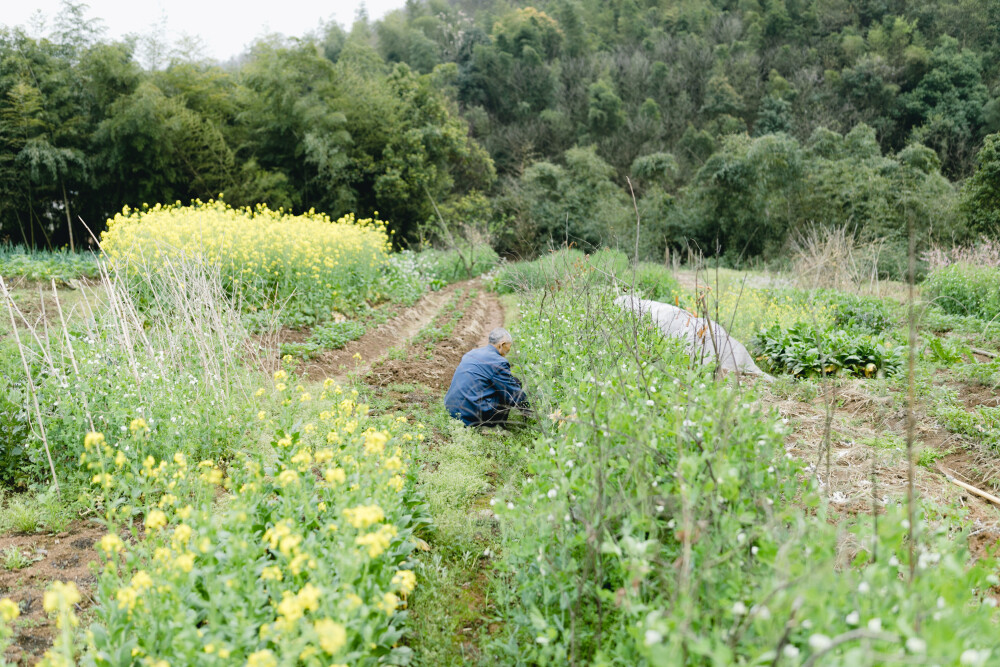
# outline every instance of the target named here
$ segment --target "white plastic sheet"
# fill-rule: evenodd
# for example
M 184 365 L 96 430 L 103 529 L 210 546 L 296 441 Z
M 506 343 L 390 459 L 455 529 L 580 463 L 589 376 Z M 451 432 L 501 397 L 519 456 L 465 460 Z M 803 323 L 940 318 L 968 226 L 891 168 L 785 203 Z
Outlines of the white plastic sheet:
M 680 338 L 686 340 L 692 358 L 701 363 L 712 363 L 717 359 L 721 369 L 756 375 L 771 379 L 769 375 L 760 370 L 743 344 L 729 335 L 727 331 L 719 324 L 706 318 L 700 318 L 685 310 L 669 304 L 648 300 L 643 300 L 631 295 L 617 297 L 613 303 L 624 309 L 642 315 L 648 315 L 666 336 Z

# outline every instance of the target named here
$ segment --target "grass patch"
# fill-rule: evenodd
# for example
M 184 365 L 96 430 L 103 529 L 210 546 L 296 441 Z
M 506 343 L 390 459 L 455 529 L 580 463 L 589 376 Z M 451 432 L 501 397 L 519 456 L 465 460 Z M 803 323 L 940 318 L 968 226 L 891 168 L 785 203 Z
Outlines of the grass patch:
M 935 468 L 936 461 L 945 457 L 952 453 L 952 449 L 946 450 L 940 450 L 929 447 L 926 447 L 920 451 L 917 460 L 918 465 L 931 469 Z
M 20 246 L 0 244 L 0 276 L 7 278 L 19 277 L 37 281 L 46 281 L 53 280 L 64 282 L 74 279 L 98 277 L 99 272 L 97 258 L 93 253 L 71 252 L 65 249 L 52 251 L 30 249 Z
M 372 401 L 373 409 L 385 409 L 393 405 L 387 395 L 421 396 L 428 400 L 407 400 L 403 409 L 406 418 L 426 424 L 428 437 L 420 446 L 416 455 L 418 488 L 429 509 L 432 525 L 422 534 L 429 542 L 429 551 L 421 552 L 416 560 L 415 571 L 420 582 L 411 599 L 411 643 L 415 665 L 464 665 L 478 662 L 481 634 L 490 631 L 483 621 L 492 616 L 491 585 L 492 557 L 500 547 L 497 525 L 490 502 L 496 489 L 523 475 L 521 456 L 526 439 L 522 432 L 470 429 L 449 417 L 438 395 L 410 385 L 389 385 L 382 396 Z
M 14 571 L 22 569 L 32 564 L 35 560 L 30 556 L 18 547 L 13 545 L 3 550 L 0 554 L 0 559 L 4 568 L 9 571 Z
M 863 440 L 863 444 L 876 449 L 893 451 L 905 449 L 906 445 L 905 440 L 900 436 L 890 433 L 885 433 Z

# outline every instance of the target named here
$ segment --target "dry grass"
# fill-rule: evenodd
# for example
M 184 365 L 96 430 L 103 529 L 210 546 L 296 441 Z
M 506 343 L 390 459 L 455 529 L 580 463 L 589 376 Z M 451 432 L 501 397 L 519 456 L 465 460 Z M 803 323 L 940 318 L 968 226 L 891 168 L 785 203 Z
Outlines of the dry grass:
M 983 237 L 975 244 L 964 246 L 955 246 L 949 249 L 936 247 L 922 254 L 922 259 L 927 262 L 931 270 L 942 268 L 952 264 L 960 263 L 984 267 L 1000 268 L 1000 241 Z
M 828 288 L 854 293 L 887 296 L 889 290 L 895 292 L 897 287 L 880 280 L 878 272 L 878 260 L 884 244 L 882 240 L 860 242 L 855 233 L 845 228 L 831 228 L 815 225 L 796 235 L 791 241 L 792 263 L 792 273 L 797 287 L 805 289 Z

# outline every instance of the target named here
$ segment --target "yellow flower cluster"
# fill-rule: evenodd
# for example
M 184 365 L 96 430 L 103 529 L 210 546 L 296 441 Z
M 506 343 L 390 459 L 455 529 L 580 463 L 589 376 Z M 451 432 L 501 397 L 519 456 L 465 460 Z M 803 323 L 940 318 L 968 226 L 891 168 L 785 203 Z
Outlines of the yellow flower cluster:
M 415 437 L 406 431 L 422 427 L 402 420 L 375 420 L 357 394 L 328 381 L 310 402 L 281 403 L 288 386 L 297 386 L 290 367 L 275 373 L 273 390 L 281 414 L 275 416 L 274 461 L 265 465 L 250 456 L 229 461 L 224 473 L 213 460 L 194 464 L 180 451 L 164 460 L 127 458 L 120 470 L 107 467 L 118 453 L 97 434 L 89 435 L 88 462 L 97 474 L 109 474 L 113 488 L 126 488 L 144 517 L 144 539 L 123 541 L 117 522 L 132 519 L 108 514 L 109 533 L 98 543 L 106 558 L 96 613 L 111 635 L 124 629 L 140 639 L 132 654 L 138 664 L 176 663 L 182 653 L 168 653 L 152 639 L 176 621 L 177 637 L 190 637 L 189 620 L 198 617 L 196 649 L 238 665 L 337 664 L 352 656 L 383 655 L 394 650 L 395 640 L 377 640 L 404 618 L 397 614 L 417 586 L 416 574 L 405 565 L 407 549 L 396 549 L 415 517 L 406 504 L 405 478 L 410 461 L 403 447 Z M 245 644 L 248 631 L 257 634 L 263 644 L 251 648 Z M 210 611 L 199 601 L 211 599 Z
M 369 558 L 375 559 L 382 554 L 390 545 L 393 537 L 397 536 L 397 530 L 393 524 L 383 524 L 375 531 L 361 535 L 355 539 L 355 544 L 366 549 Z
M 400 593 L 404 599 L 416 588 L 416 574 L 411 570 L 398 570 L 392 580 L 392 584 L 399 587 Z
M 789 327 L 801 321 L 823 327 L 832 322 L 834 314 L 832 307 L 822 299 L 809 300 L 792 291 L 749 288 L 733 283 L 717 295 L 709 294 L 701 308 L 707 307 L 707 313 L 698 312 L 698 316 L 708 316 L 725 326 L 731 334 L 744 341 L 748 340 L 762 328 L 777 324 L 784 328 Z
M 75 583 L 71 581 L 64 583 L 56 580 L 45 592 L 43 598 L 43 609 L 48 613 L 57 615 L 56 621 L 57 627 L 61 629 L 68 626 L 75 626 L 79 623 L 73 609 L 81 600 L 81 595 Z
M 119 589 L 116 595 L 119 608 L 127 611 L 128 615 L 131 615 L 144 592 L 153 586 L 153 581 L 149 574 L 143 570 L 139 570 L 133 576 L 129 585 Z
M 384 223 L 373 219 L 356 220 L 352 213 L 337 220 L 313 210 L 301 215 L 293 215 L 283 210 L 273 211 L 262 205 L 252 208 L 234 209 L 219 200 L 189 205 L 158 205 L 137 210 L 125 208 L 110 221 L 101 239 L 103 248 L 115 266 L 142 277 L 170 268 L 180 260 L 202 262 L 218 269 L 225 288 L 241 295 L 251 309 L 266 307 L 290 298 L 337 307 L 374 295 L 378 287 L 378 272 L 387 262 L 390 244 Z
M 19 605 L 8 598 L 0 599 L 0 618 L 4 622 L 9 623 L 19 617 L 20 613 Z
M 380 522 L 384 520 L 385 516 L 383 511 L 378 505 L 371 505 L 367 506 L 360 506 L 353 508 L 344 509 L 344 515 L 348 522 L 356 529 L 363 529 Z

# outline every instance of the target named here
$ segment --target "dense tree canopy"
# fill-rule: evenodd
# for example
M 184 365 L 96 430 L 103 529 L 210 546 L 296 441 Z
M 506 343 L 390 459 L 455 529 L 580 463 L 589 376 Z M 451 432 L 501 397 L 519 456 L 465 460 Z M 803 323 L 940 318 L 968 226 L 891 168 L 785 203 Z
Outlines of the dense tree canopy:
M 845 224 L 863 235 L 897 238 L 903 233 L 900 192 L 910 193 L 927 238 L 955 238 L 994 229 L 975 202 L 988 196 L 995 145 L 976 158 L 988 135 L 1000 129 L 1000 0 L 863 1 L 819 0 L 413 0 L 376 23 L 362 17 L 349 31 L 333 24 L 300 39 L 263 38 L 238 60 L 220 66 L 180 52 L 153 69 L 137 65 L 135 42 L 107 42 L 81 5 L 67 4 L 58 28 L 45 37 L 7 28 L 0 35 L 0 237 L 35 244 L 62 244 L 82 234 L 77 215 L 97 227 L 121 205 L 219 195 L 236 204 L 264 203 L 299 210 L 381 212 L 403 238 L 413 239 L 438 210 L 462 211 L 470 193 L 487 204 L 502 250 L 529 254 L 575 235 L 577 244 L 619 243 L 618 235 L 635 235 L 629 179 L 643 220 L 641 253 L 652 257 L 692 242 L 731 257 L 776 257 L 791 232 L 807 224 Z
M 145 70 L 136 63 L 134 44 L 100 42 L 82 16 L 81 5 L 66 5 L 78 18 L 74 28 L 36 39 L 17 29 L 0 30 L 0 239 L 33 245 L 60 245 L 86 238 L 80 218 L 95 232 L 121 206 L 223 196 L 234 206 L 263 202 L 296 210 L 315 208 L 332 214 L 380 212 L 404 238 L 432 215 L 432 199 L 446 201 L 474 190 L 489 190 L 497 177 L 489 154 L 469 136 L 468 127 L 445 92 L 442 78 L 420 73 L 404 63 L 386 64 L 367 38 L 345 37 L 329 59 L 332 39 L 260 40 L 236 67 L 176 58 L 161 70 Z

